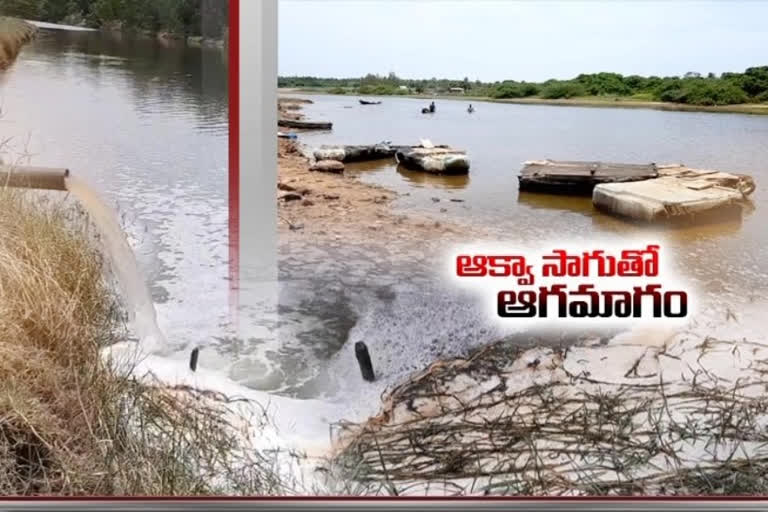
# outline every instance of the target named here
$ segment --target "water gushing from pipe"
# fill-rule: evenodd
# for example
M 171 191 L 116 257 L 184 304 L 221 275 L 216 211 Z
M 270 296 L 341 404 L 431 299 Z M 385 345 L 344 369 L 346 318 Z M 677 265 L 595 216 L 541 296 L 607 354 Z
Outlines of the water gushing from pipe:
M 81 180 L 70 175 L 64 178 L 66 189 L 76 197 L 88 213 L 92 221 L 99 231 L 101 245 L 111 261 L 120 289 L 128 307 L 129 320 L 141 343 L 141 350 L 152 353 L 161 353 L 167 350 L 167 343 L 157 323 L 155 307 L 144 277 L 140 271 L 133 252 L 121 228 L 115 212 L 101 200 L 94 190 Z

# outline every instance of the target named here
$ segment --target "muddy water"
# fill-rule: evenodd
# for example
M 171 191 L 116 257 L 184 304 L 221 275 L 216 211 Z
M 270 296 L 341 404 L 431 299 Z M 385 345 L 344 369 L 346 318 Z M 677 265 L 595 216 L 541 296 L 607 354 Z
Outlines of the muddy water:
M 226 59 L 218 50 L 167 47 L 153 41 L 120 39 L 99 34 L 43 31 L 40 39 L 25 49 L 14 67 L 0 78 L 3 108 L 2 133 L 27 141 L 36 165 L 66 166 L 91 184 L 117 214 L 136 256 L 139 271 L 147 278 L 160 329 L 177 352 L 167 358 L 169 364 L 185 365 L 190 347 L 201 346 L 199 366 L 252 388 L 302 398 L 322 396 L 358 405 L 362 413 L 375 411 L 381 389 L 439 357 L 453 354 L 512 333 L 489 326 L 482 307 L 441 280 L 428 266 L 444 248 L 439 239 L 416 244 L 404 242 L 385 247 L 372 241 L 282 239 L 278 307 L 241 311 L 242 329 L 237 333 L 230 322 L 227 258 L 227 132 Z M 514 235 L 529 238 L 628 232 L 624 224 L 593 213 L 588 201 L 517 195 L 515 174 L 522 160 L 532 158 L 596 158 L 629 161 L 679 161 L 754 174 L 757 178 L 756 209 L 742 223 L 674 232 L 684 266 L 728 300 L 737 301 L 748 283 L 751 290 L 761 291 L 767 281 L 765 231 L 760 219 L 765 210 L 768 118 L 722 115 L 479 104 L 470 118 L 463 103 L 438 102 L 438 113 L 428 119 L 418 113 L 420 101 L 387 98 L 379 107 L 358 108 L 352 98 L 318 97 L 307 113 L 334 120 L 334 133 L 301 137 L 310 142 L 368 143 L 386 139 L 405 144 L 422 137 L 468 149 L 474 165 L 469 177 L 442 180 L 381 165 L 356 168 L 362 178 L 390 186 L 405 194 L 394 207 L 492 229 L 498 238 Z M 362 387 L 351 346 L 365 340 L 372 350 L 379 382 Z M 538 342 L 523 334 L 516 343 Z

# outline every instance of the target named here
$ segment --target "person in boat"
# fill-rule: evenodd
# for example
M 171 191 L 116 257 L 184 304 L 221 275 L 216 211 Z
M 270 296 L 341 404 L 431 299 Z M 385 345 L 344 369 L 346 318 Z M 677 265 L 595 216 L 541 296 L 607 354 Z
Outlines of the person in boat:
M 435 105 L 434 101 L 432 101 L 429 107 L 429 111 L 432 113 L 434 113 L 436 108 Z
M 467 110 L 469 114 L 470 113 L 474 112 L 474 108 L 473 107 L 472 104 L 470 104 Z

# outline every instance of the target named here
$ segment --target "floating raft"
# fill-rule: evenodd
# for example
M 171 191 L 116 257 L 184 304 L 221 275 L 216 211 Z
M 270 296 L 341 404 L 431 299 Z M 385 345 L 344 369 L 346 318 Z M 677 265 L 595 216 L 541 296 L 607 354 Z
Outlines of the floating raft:
M 595 187 L 593 193 L 593 205 L 602 211 L 635 220 L 646 222 L 656 222 L 677 219 L 689 219 L 735 212 L 741 214 L 749 196 L 756 188 L 752 177 L 710 170 L 691 169 L 681 165 L 659 166 L 659 177 L 645 181 L 633 182 L 600 184 Z
M 396 148 L 387 144 L 371 144 L 373 145 L 353 146 L 321 146 L 317 149 L 313 153 L 316 160 L 335 160 L 341 162 L 364 162 L 372 160 L 381 160 L 385 158 L 392 158 L 395 154 Z
M 643 165 L 599 162 L 541 160 L 525 162 L 524 167 L 518 177 L 520 191 L 527 191 L 568 194 L 577 195 L 590 195 L 596 185 L 604 183 L 618 183 L 631 182 L 650 179 L 658 177 L 658 171 L 654 163 Z
M 298 129 L 305 129 L 328 130 L 332 129 L 332 122 L 319 122 L 305 121 L 285 119 L 278 119 L 278 126 L 282 127 Z
M 360 99 L 359 101 L 361 105 L 378 105 L 382 103 L 381 101 L 371 101 Z
M 408 169 L 414 170 L 418 170 L 435 174 L 440 174 L 459 175 L 468 173 L 470 165 L 466 152 L 443 146 L 425 147 L 420 146 L 416 147 L 400 147 L 395 154 L 395 158 L 399 164 Z

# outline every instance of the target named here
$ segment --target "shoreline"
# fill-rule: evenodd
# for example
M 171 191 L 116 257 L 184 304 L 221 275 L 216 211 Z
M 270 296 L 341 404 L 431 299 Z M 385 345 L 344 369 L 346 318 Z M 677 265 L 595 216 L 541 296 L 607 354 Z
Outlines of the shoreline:
M 392 203 L 403 194 L 382 186 L 366 183 L 354 176 L 317 171 L 310 171 L 310 162 L 299 143 L 284 139 L 278 139 L 278 183 L 277 190 L 279 234 L 290 239 L 311 237 L 313 241 L 325 242 L 333 244 L 342 239 L 346 242 L 373 244 L 385 250 L 395 246 L 417 247 L 426 240 L 444 242 L 448 239 L 458 241 L 471 232 L 477 232 L 477 228 L 471 228 L 450 220 L 444 221 L 430 215 L 414 212 L 395 212 Z M 291 101 L 279 101 L 279 116 L 297 119 L 303 118 L 301 105 L 307 101 L 294 97 Z M 376 238 L 369 236 L 373 229 L 377 234 Z M 441 207 L 441 213 L 447 212 L 447 208 Z M 455 207 L 462 203 L 450 203 Z M 433 203 L 439 207 L 443 202 Z
M 414 212 L 397 212 L 393 210 L 393 203 L 401 194 L 385 187 L 366 183 L 354 176 L 309 170 L 310 166 L 309 160 L 294 141 L 280 139 L 278 143 L 278 183 L 276 194 L 278 205 L 278 234 L 286 241 L 338 244 L 339 242 L 372 245 L 385 251 L 395 246 L 404 248 L 428 241 L 462 240 L 464 236 L 470 232 L 469 228 L 450 220 L 443 221 L 426 214 Z
M 620 108 L 688 112 L 723 113 L 753 115 L 768 115 L 768 103 L 762 104 L 744 104 L 713 106 L 693 105 L 655 101 L 649 101 L 626 99 L 617 97 L 613 98 L 588 97 L 571 99 L 556 99 L 534 98 L 498 99 L 482 96 L 474 96 L 411 94 L 396 95 L 379 95 L 383 97 L 397 97 L 416 99 L 434 99 L 460 101 L 470 101 L 488 103 L 502 103 L 522 105 L 538 105 L 574 107 L 609 108 Z M 278 94 L 303 94 L 354 97 L 363 97 L 367 95 L 335 94 L 320 89 L 304 88 L 278 88 Z M 375 95 L 368 95 L 374 97 L 379 97 Z
M 141 29 L 123 28 L 117 24 L 105 25 L 98 27 L 90 27 L 78 25 L 71 25 L 33 20 L 24 20 L 24 22 L 35 27 L 39 30 L 53 30 L 83 32 L 94 32 L 117 35 L 121 36 L 126 35 L 144 39 L 155 39 L 161 42 L 166 43 L 176 42 L 191 47 L 226 48 L 228 39 L 226 30 L 224 35 L 220 38 L 207 38 L 201 35 L 193 35 L 187 36 L 180 34 L 164 31 L 153 31 Z

